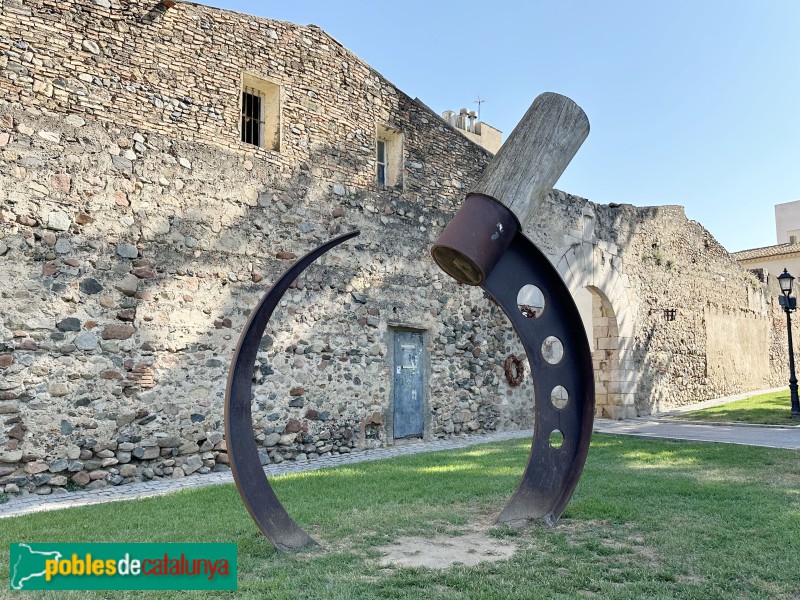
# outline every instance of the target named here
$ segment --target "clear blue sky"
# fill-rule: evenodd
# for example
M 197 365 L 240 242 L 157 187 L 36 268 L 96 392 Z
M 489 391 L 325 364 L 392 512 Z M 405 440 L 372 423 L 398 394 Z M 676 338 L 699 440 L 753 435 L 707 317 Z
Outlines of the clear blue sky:
M 619 202 L 639 205 L 682 204 L 690 218 L 700 221 L 730 251 L 775 244 L 774 204 L 800 199 L 800 2 L 793 0 L 708 0 L 631 1 L 549 0 L 440 3 L 416 0 L 390 3 L 335 1 L 258 2 L 251 0 L 210 0 L 211 5 L 270 18 L 320 26 L 410 96 L 419 98 L 437 112 L 464 107 L 474 110 L 477 97 L 485 98 L 481 118 L 508 135 L 537 94 L 551 90 L 571 97 L 587 112 L 592 131 L 556 187 L 599 203 Z

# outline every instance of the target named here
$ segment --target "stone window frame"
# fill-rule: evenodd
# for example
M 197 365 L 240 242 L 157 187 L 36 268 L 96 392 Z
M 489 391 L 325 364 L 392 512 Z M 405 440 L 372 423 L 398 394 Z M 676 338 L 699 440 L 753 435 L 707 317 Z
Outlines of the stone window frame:
M 282 144 L 282 86 L 275 81 L 247 72 L 243 72 L 241 80 L 239 99 L 239 140 L 246 147 L 254 147 L 271 151 L 280 152 Z M 248 136 L 245 127 L 246 120 L 253 117 L 246 114 L 247 95 L 259 97 L 258 131 L 256 135 L 258 139 L 253 142 L 252 137 Z
M 404 133 L 399 129 L 390 125 L 376 125 L 374 158 L 375 162 L 375 181 L 378 189 L 393 189 L 402 191 L 404 184 Z M 383 161 L 379 161 L 379 149 L 382 144 L 384 152 Z M 381 173 L 384 178 L 381 182 Z

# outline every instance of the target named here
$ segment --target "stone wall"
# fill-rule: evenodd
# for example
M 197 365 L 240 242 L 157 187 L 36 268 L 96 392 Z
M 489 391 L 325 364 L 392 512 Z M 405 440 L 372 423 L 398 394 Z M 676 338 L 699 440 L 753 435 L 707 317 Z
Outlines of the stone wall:
M 169 10 L 154 2 L 105 0 L 2 0 L 0 27 L 0 483 L 6 493 L 47 493 L 228 468 L 221 408 L 228 367 L 240 329 L 267 286 L 296 257 L 335 235 L 358 228 L 363 234 L 325 256 L 291 287 L 264 337 L 254 376 L 254 432 L 265 461 L 300 460 L 392 443 L 392 331 L 409 328 L 423 331 L 426 345 L 426 438 L 532 426 L 532 381 L 511 389 L 502 372 L 505 357 L 524 354 L 504 316 L 480 291 L 453 283 L 430 260 L 429 249 L 491 157 L 417 101 L 408 97 L 322 31 L 181 2 Z M 706 314 L 727 315 L 769 327 L 769 384 L 783 372 L 780 315 L 757 282 L 739 268 L 703 228 L 686 219 L 680 207 L 601 206 L 555 190 L 541 216 L 525 231 L 546 252 L 573 290 L 588 288 L 595 298 L 594 334 L 601 414 L 617 418 L 741 390 L 728 374 L 737 365 L 720 361 L 708 372 Z M 280 149 L 274 152 L 239 141 L 239 94 L 245 73 L 281 85 Z M 375 139 L 380 130 L 402 133 L 402 178 L 392 189 L 376 188 Z M 665 308 L 676 308 L 676 321 L 664 321 Z
M 264 339 L 255 374 L 254 425 L 264 461 L 299 460 L 391 443 L 392 330 L 408 326 L 427 332 L 427 438 L 531 425 L 531 383 L 511 389 L 503 377 L 502 362 L 509 353 L 523 353 L 503 315 L 476 290 L 449 282 L 429 258 L 428 249 L 490 157 L 416 101 L 410 99 L 319 30 L 184 4 L 166 12 L 147 3 L 67 2 L 6 2 L 0 27 L 2 49 L 0 252 L 0 359 L 1 381 L 0 484 L 9 492 L 49 493 L 73 486 L 94 488 L 147 478 L 174 477 L 226 467 L 227 457 L 221 422 L 224 387 L 233 348 L 246 318 L 268 285 L 296 256 L 339 233 L 359 228 L 363 235 L 325 257 L 292 286 Z M 283 85 L 283 137 L 279 153 L 244 145 L 238 139 L 238 81 L 252 64 L 262 65 L 256 73 Z M 376 190 L 373 152 L 376 129 L 388 124 L 404 134 L 403 183 L 392 190 Z M 194 36 L 214 52 L 188 51 Z
M 376 127 L 390 126 L 405 133 L 407 149 L 404 188 L 407 199 L 449 209 L 460 203 L 467 176 L 483 166 L 488 155 L 448 128 L 439 117 L 406 96 L 322 30 L 186 3 L 167 9 L 153 0 L 85 0 L 51 1 L 5 0 L 0 32 L 4 48 L 0 69 L 5 73 L 0 91 L 5 99 L 28 106 L 124 124 L 143 134 L 156 132 L 174 140 L 206 144 L 259 157 L 264 161 L 255 178 L 286 179 L 301 165 L 315 178 L 348 187 L 374 189 L 375 175 L 374 154 Z M 260 149 L 240 141 L 240 98 L 243 75 L 256 75 L 281 86 L 281 152 Z M 133 147 L 121 149 L 117 162 L 126 168 L 138 150 Z M 430 161 L 426 158 L 452 152 L 456 161 Z M 252 194 L 254 186 L 238 193 Z
M 593 310 L 594 354 L 599 414 L 615 418 L 624 418 L 748 390 L 772 387 L 783 383 L 786 362 L 785 321 L 775 300 L 777 291 L 765 286 L 735 262 L 721 245 L 698 223 L 687 219 L 681 206 L 639 207 L 628 205 L 600 205 L 555 191 L 541 217 L 525 231 L 544 250 L 575 292 L 587 287 L 594 298 Z
M 256 392 L 255 426 L 273 461 L 321 451 L 345 451 L 357 445 L 361 421 L 390 409 L 391 359 L 386 337 L 393 326 L 410 326 L 429 331 L 431 436 L 530 425 L 530 411 L 516 406 L 532 393 L 529 386 L 513 393 L 502 377 L 502 362 L 508 352 L 521 353 L 503 316 L 478 291 L 449 284 L 426 256 L 434 234 L 423 225 L 415 205 L 389 193 L 328 192 L 324 202 L 310 199 L 320 190 L 313 183 L 306 194 L 297 193 L 303 174 L 248 199 L 229 198 L 227 191 L 250 179 L 242 158 L 188 147 L 178 150 L 171 172 L 161 166 L 158 181 L 145 181 L 135 172 L 119 172 L 108 153 L 123 139 L 143 138 L 142 164 L 170 162 L 170 141 L 121 129 L 112 137 L 98 123 L 67 130 L 50 118 L 18 114 L 14 138 L 4 151 L 5 160 L 26 164 L 24 178 L 7 178 L 2 226 L 3 400 L 7 437 L 1 460 L 12 465 L 22 459 L 42 469 L 41 461 L 88 454 L 87 448 L 112 455 L 86 460 L 87 470 L 102 483 L 134 476 L 132 465 L 107 478 L 102 471 L 133 458 L 160 456 L 155 467 L 135 461 L 136 476 L 169 475 L 172 459 L 188 473 L 201 463 L 184 462 L 199 453 L 206 469 L 226 460 L 221 434 L 222 398 L 231 351 L 246 318 L 264 290 L 293 257 L 340 230 L 361 229 L 363 237 L 323 259 L 289 293 L 266 338 L 256 380 L 269 382 Z M 64 201 L 56 187 L 63 160 L 72 166 L 64 178 L 76 196 L 91 199 L 84 207 Z M 378 421 L 370 433 L 377 443 L 387 443 L 387 434 Z M 93 141 L 89 150 L 70 147 L 85 136 Z M 45 139 L 38 132 L 58 133 L 61 146 Z M 48 192 L 31 193 L 42 180 Z
M 770 380 L 769 352 L 770 348 L 769 323 L 766 315 L 760 316 L 744 313 L 729 313 L 709 308 L 705 311 L 707 371 L 708 377 L 716 381 L 728 381 L 730 385 L 743 389 L 757 388 Z

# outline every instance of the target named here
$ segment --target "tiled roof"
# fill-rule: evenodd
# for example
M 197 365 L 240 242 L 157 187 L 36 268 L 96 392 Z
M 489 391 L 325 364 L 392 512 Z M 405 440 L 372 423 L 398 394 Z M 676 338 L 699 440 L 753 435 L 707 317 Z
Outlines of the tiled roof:
M 800 243 L 790 244 L 792 243 L 785 243 L 776 245 L 752 249 L 731 253 L 731 255 L 735 260 L 740 261 L 773 257 L 779 257 L 789 254 L 800 253 Z

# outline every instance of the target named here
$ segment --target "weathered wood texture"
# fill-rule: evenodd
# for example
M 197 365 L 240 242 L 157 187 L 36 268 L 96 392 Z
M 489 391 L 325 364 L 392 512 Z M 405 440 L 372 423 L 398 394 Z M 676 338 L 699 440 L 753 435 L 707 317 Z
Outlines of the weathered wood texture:
M 538 96 L 484 172 L 481 178 L 470 192 L 489 196 L 508 207 L 517 217 L 522 227 L 528 222 L 589 134 L 589 121 L 582 109 L 573 100 L 561 95 L 548 92 Z

